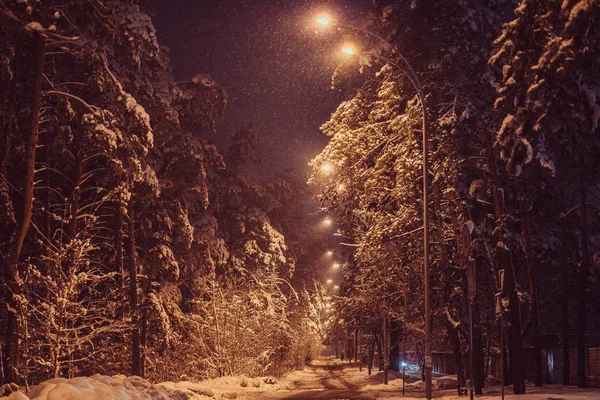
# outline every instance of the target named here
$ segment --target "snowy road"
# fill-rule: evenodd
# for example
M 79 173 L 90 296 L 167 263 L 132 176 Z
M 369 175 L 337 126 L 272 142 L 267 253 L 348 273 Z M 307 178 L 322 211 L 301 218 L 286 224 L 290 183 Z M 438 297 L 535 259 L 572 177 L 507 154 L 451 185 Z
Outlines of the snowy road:
M 279 398 L 283 400 L 302 399 L 354 400 L 368 400 L 375 399 L 376 397 L 360 391 L 358 386 L 351 383 L 344 379 L 343 368 L 341 365 L 323 365 L 312 367 L 315 375 L 319 378 L 318 387 L 314 387 L 316 382 L 308 382 L 305 389 L 301 385 L 297 386 L 294 395 Z
M 263 391 L 255 393 L 239 393 L 237 400 L 307 400 L 314 399 L 337 400 L 369 400 L 373 399 L 388 400 L 414 400 L 423 399 L 424 393 L 422 382 L 417 382 L 406 385 L 406 394 L 402 396 L 402 379 L 391 371 L 389 385 L 382 385 L 383 378 L 381 373 L 374 371 L 372 376 L 368 376 L 364 367 L 361 372 L 357 367 L 347 364 L 341 365 L 336 361 L 329 361 L 317 360 L 313 365 L 302 370 L 290 373 L 279 381 L 280 387 L 272 391 Z M 600 399 L 600 388 L 580 389 L 555 385 L 547 385 L 542 388 L 528 387 L 527 400 L 546 400 L 556 398 L 567 400 L 581 400 Z M 469 398 L 457 396 L 456 389 L 447 389 L 440 387 L 440 382 L 451 378 L 438 377 L 434 385 L 434 397 L 438 400 L 464 400 Z M 500 400 L 500 387 L 489 387 L 484 396 L 478 396 L 477 400 Z M 517 400 L 525 398 L 520 395 L 511 395 L 511 389 L 507 387 L 506 400 Z

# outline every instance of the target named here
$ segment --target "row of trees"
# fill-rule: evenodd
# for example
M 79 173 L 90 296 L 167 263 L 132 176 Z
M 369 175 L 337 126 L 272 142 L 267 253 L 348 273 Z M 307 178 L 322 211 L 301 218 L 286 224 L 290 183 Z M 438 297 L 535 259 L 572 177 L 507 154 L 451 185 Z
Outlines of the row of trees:
M 597 271 L 598 231 L 600 83 L 599 67 L 600 3 L 588 0 L 569 0 L 562 2 L 523 0 L 514 9 L 511 1 L 433 1 L 377 1 L 369 28 L 392 42 L 411 63 L 424 85 L 431 127 L 429 181 L 432 194 L 428 204 L 432 213 L 432 309 L 434 346 L 450 348 L 454 351 L 460 384 L 465 384 L 464 368 L 468 351 L 467 272 L 472 264 L 478 284 L 473 309 L 473 356 L 476 393 L 482 393 L 491 354 L 498 354 L 500 341 L 496 305 L 498 292 L 508 351 L 506 376 L 515 393 L 525 393 L 525 346 L 533 347 L 536 386 L 542 384 L 541 347 L 543 334 L 562 333 L 564 383 L 569 385 L 569 336 L 574 326 L 577 334 L 577 383 L 585 387 L 585 350 L 586 312 L 590 313 L 596 300 L 587 294 L 598 290 Z M 376 61 L 380 57 L 395 60 L 394 50 L 348 32 L 348 37 L 361 41 L 370 53 L 358 58 L 366 81 L 355 97 L 341 104 L 321 130 L 331 138 L 326 148 L 312 162 L 314 173 L 311 181 L 319 186 L 321 206 L 335 217 L 351 251 L 340 296 L 336 302 L 336 323 L 332 323 L 332 340 L 343 337 L 343 332 L 360 329 L 381 347 L 388 329 L 394 345 L 403 340 L 423 345 L 423 283 L 421 110 L 408 74 Z M 357 70 L 356 59 L 349 60 L 336 71 L 336 79 Z M 334 174 L 324 174 L 319 167 L 326 162 L 334 166 Z
M 230 148 L 221 152 L 210 142 L 226 105 L 226 92 L 207 76 L 199 75 L 186 82 L 174 83 L 167 55 L 159 45 L 150 17 L 134 1 L 122 0 L 77 2 L 52 0 L 43 2 L 0 2 L 0 116 L 2 127 L 0 165 L 0 245 L 2 269 L 0 324 L 2 343 L 2 382 L 34 383 L 50 377 L 96 373 L 131 373 L 156 380 L 205 377 L 229 374 L 279 374 L 303 364 L 319 343 L 319 286 L 314 286 L 308 268 L 311 255 L 300 250 L 303 222 L 288 211 L 298 197 L 299 186 L 282 177 L 269 185 L 259 185 L 243 177 L 243 167 L 257 137 L 250 127 L 242 129 L 232 139 Z M 298 232 L 285 239 L 282 232 L 291 227 L 294 219 Z

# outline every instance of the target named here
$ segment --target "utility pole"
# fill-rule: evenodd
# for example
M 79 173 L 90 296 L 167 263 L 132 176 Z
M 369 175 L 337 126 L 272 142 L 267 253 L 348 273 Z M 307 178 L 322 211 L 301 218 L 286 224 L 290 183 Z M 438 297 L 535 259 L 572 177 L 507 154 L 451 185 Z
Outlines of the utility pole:
M 429 129 L 426 104 L 425 103 L 425 97 L 421 89 L 420 84 L 418 84 L 417 89 L 420 99 L 422 105 L 423 119 L 422 123 L 423 127 L 423 136 L 422 140 L 423 152 L 423 207 L 424 229 L 424 278 L 425 282 L 424 286 L 425 318 L 425 375 L 426 397 L 428 400 L 432 399 L 432 366 L 431 343 L 431 317 L 430 312 L 431 298 L 430 260 L 429 251 L 429 245 L 430 241 L 429 234 L 429 206 L 428 201 L 429 197 L 428 166 L 428 151 Z M 413 70 L 414 79 L 418 82 Z
M 474 396 L 474 370 L 475 366 L 474 359 L 474 345 L 473 322 L 473 311 L 472 309 L 476 294 L 475 273 L 475 264 L 474 260 L 468 260 L 468 301 L 469 323 L 469 339 L 470 343 L 469 345 L 470 367 L 470 399 L 473 400 Z

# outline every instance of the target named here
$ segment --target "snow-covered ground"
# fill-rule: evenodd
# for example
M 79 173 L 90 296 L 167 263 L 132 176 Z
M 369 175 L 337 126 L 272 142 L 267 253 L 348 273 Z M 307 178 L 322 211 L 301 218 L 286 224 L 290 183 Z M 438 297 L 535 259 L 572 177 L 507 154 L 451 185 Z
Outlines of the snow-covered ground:
M 313 365 L 300 371 L 295 371 L 278 380 L 270 377 L 250 378 L 242 376 L 217 378 L 197 383 L 191 382 L 165 382 L 158 384 L 152 384 L 142 378 L 118 375 L 113 377 L 98 375 L 69 379 L 53 379 L 40 384 L 27 393 L 14 393 L 2 400 L 20 400 L 205 400 L 210 399 L 271 400 L 325 398 L 401 400 L 409 400 L 422 399 L 424 394 L 422 381 L 406 383 L 406 395 L 402 396 L 402 380 L 400 375 L 390 371 L 388 385 L 383 385 L 383 374 L 378 372 L 369 377 L 365 368 L 361 370 L 347 364 L 343 365 L 339 360 L 317 360 Z M 506 399 L 546 400 L 551 399 L 580 400 L 600 399 L 600 389 L 580 389 L 555 385 L 549 385 L 542 388 L 529 387 L 527 396 L 510 394 L 510 388 L 506 389 Z M 468 398 L 456 396 L 456 378 L 448 377 L 437 377 L 434 382 L 434 397 L 444 400 L 464 400 Z M 500 387 L 486 388 L 486 395 L 476 397 L 481 400 L 500 399 Z
M 187 399 L 183 393 L 171 393 L 167 390 L 138 377 L 126 377 L 121 375 L 112 377 L 97 374 L 90 377 L 79 377 L 71 379 L 58 378 L 43 382 L 35 387 L 27 393 L 15 392 L 1 399 L 18 400 L 131 400 L 164 400 L 175 399 L 182 400 Z

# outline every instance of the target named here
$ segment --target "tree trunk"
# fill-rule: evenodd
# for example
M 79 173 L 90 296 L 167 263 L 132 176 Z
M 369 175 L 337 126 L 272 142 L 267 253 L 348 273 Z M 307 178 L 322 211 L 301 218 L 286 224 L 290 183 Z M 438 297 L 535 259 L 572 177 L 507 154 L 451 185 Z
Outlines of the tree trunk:
M 16 236 L 10 244 L 5 279 L 5 283 L 7 287 L 7 297 L 8 313 L 6 327 L 4 350 L 4 383 L 16 382 L 18 378 L 21 334 L 20 330 L 20 315 L 23 305 L 23 281 L 19 275 L 18 266 L 22 249 L 31 221 L 33 209 L 33 195 L 36 154 L 39 132 L 39 117 L 41 102 L 41 93 L 44 57 L 45 53 L 45 37 L 35 31 L 34 35 L 34 56 L 31 113 L 31 127 L 27 138 L 24 165 L 25 169 L 23 179 L 23 210 L 21 220 L 17 227 Z
M 511 257 L 508 249 L 497 247 L 504 272 L 505 289 L 503 294 L 508 296 L 508 319 L 510 324 L 509 329 L 509 350 L 510 372 L 512 376 L 514 394 L 526 394 L 525 381 L 525 370 L 521 332 L 521 325 L 518 295 L 516 289 L 516 278 L 514 274 L 514 268 Z
M 146 349 L 147 349 L 148 326 L 149 308 L 149 298 L 151 290 L 151 284 L 155 279 L 153 272 L 155 272 L 148 267 L 142 270 L 141 272 L 144 277 L 143 286 L 143 304 L 141 314 L 142 319 L 141 324 L 140 351 L 140 366 L 141 377 L 145 379 L 145 374 L 147 355 Z M 162 355 L 163 349 L 162 349 L 160 354 Z
M 348 362 L 348 363 L 352 363 L 353 354 L 352 350 L 352 346 L 351 343 L 352 337 L 348 335 L 348 327 L 345 332 L 345 344 L 346 358 Z
M 116 208 L 116 215 L 115 238 L 114 244 L 115 250 L 115 271 L 117 274 L 117 282 L 119 286 L 121 295 L 126 297 L 125 276 L 123 257 L 123 243 L 122 239 L 123 233 L 122 231 L 123 227 L 123 212 L 121 203 L 119 202 Z M 119 311 L 120 317 L 123 317 L 125 313 L 125 306 L 120 306 Z
M 141 313 L 142 320 L 141 323 L 140 352 L 139 350 L 140 364 L 140 371 L 139 376 L 145 379 L 146 355 L 147 338 L 148 318 L 148 293 L 149 281 L 146 285 L 143 307 Z
M 562 289 L 561 300 L 562 344 L 562 358 L 563 380 L 563 385 L 570 385 L 570 358 L 569 354 L 570 344 L 569 321 L 569 275 L 568 254 L 569 250 L 568 239 L 568 217 L 566 213 L 561 216 L 561 252 L 560 257 Z
M 485 382 L 484 367 L 484 362 L 483 345 L 481 323 L 479 313 L 479 309 L 477 305 L 476 298 L 473 301 L 473 320 L 474 324 L 473 329 L 473 363 L 474 361 L 473 370 L 474 386 L 475 394 L 482 395 Z
M 581 263 L 578 276 L 577 307 L 578 311 L 577 316 L 577 375 L 578 387 L 582 388 L 586 387 L 585 354 L 585 329 L 586 325 L 585 312 L 585 280 L 587 277 L 589 261 L 587 225 L 587 186 L 583 183 L 580 189 L 581 205 L 580 209 L 581 221 Z
M 129 290 L 130 310 L 132 317 L 132 323 L 133 327 L 132 336 L 132 374 L 139 376 L 143 375 L 141 361 L 141 351 L 139 318 L 138 295 L 137 268 L 135 242 L 135 223 L 133 205 L 133 201 L 130 201 L 128 208 L 128 238 L 127 255 L 129 263 Z
M 375 346 L 375 340 L 374 338 L 375 334 L 373 334 L 368 343 L 368 376 L 372 375 L 372 371 L 374 358 Z
M 361 341 L 362 337 L 360 329 L 357 330 L 358 340 L 358 355 L 359 371 L 362 371 L 363 356 L 362 349 L 362 345 Z
M 513 388 L 513 394 L 525 394 L 525 371 L 524 366 L 520 316 L 518 299 L 518 295 L 516 289 L 516 279 L 510 250 L 506 247 L 497 246 L 496 247 L 500 264 L 504 270 L 505 278 L 505 286 L 503 289 L 503 296 L 508 294 L 509 302 L 509 308 L 508 312 L 510 325 L 509 334 L 510 369 L 514 383 Z M 488 130 L 486 133 L 486 153 L 493 199 L 494 203 L 494 212 L 496 223 L 501 219 L 503 206 L 499 192 L 500 187 L 491 134 Z
M 400 329 L 399 324 L 395 321 L 390 321 L 389 325 L 390 325 L 389 333 L 390 339 L 389 362 L 389 365 L 392 370 L 396 372 L 400 372 L 400 361 L 399 363 L 400 355 L 399 343 L 400 335 Z
M 69 207 L 70 207 L 69 219 L 67 236 L 69 240 L 74 240 L 77 232 L 77 223 L 79 207 L 81 181 L 83 170 L 83 156 L 78 135 L 75 135 L 73 141 L 73 150 L 75 161 L 72 181 L 73 185 Z
M 453 324 L 447 319 L 444 319 L 446 327 L 447 332 L 454 355 L 457 372 L 457 378 L 459 387 L 465 387 L 466 385 L 464 366 L 463 355 L 462 356 L 461 346 L 458 328 L 455 328 Z
M 383 354 L 384 360 L 383 358 L 384 378 L 384 384 L 387 385 L 388 383 L 389 360 L 389 356 L 388 323 L 388 318 L 386 315 L 383 319 L 383 324 L 382 328 L 383 334 L 382 342 L 383 348 Z
M 42 230 L 46 240 L 51 241 L 51 216 L 50 212 L 51 180 L 51 173 L 49 168 L 45 168 L 43 180 L 44 184 L 43 196 L 42 200 L 44 205 L 43 220 L 43 225 Z M 51 165 L 50 156 L 50 142 L 49 133 L 45 133 L 43 139 L 44 147 L 43 158 L 48 167 Z M 49 273 L 51 263 L 48 259 L 45 264 L 43 273 Z
M 358 363 L 358 329 L 355 328 L 354 331 L 354 344 L 353 342 L 354 360 L 355 364 Z
M 502 213 L 503 206 L 499 192 L 500 188 L 496 162 L 493 146 L 493 141 L 490 130 L 485 129 L 486 151 L 486 155 L 488 168 L 490 176 L 490 180 L 492 196 L 494 204 L 494 214 L 497 220 Z
M 534 360 L 535 386 L 542 387 L 542 352 L 539 325 L 537 295 L 535 275 L 535 265 L 533 257 L 529 227 L 529 222 L 528 213 L 524 199 L 520 198 L 520 210 L 523 233 L 525 248 L 525 252 L 528 271 L 528 277 L 529 291 L 531 299 L 531 315 L 534 356 Z
M 382 372 L 384 368 L 383 351 L 382 346 L 382 342 L 379 338 L 378 335 L 375 335 L 376 344 L 379 358 L 378 356 L 378 371 Z
M 455 360 L 458 384 L 459 388 L 464 387 L 466 383 L 465 376 L 464 365 L 461 348 L 458 325 L 455 326 L 450 320 L 451 316 L 450 295 L 451 288 L 448 282 L 450 277 L 450 271 L 446 246 L 444 240 L 443 235 L 439 233 L 438 240 L 440 243 L 441 292 L 442 304 L 445 307 L 448 314 L 446 318 L 443 318 L 446 329 Z M 434 198 L 434 212 L 436 223 L 441 224 L 441 218 L 438 218 L 441 201 L 441 196 L 439 192 L 439 186 L 436 181 L 433 186 Z M 461 260 L 462 266 L 466 272 L 466 264 L 465 255 L 468 260 L 468 254 L 463 250 Z M 458 247 L 467 245 L 463 241 L 462 235 L 457 234 L 457 243 Z M 441 225 L 439 229 L 441 232 Z
M 13 129 L 15 125 L 16 113 L 16 90 L 19 73 L 21 47 L 20 44 L 20 33 L 17 32 L 15 42 L 15 52 L 12 69 L 13 75 L 11 80 L 7 103 L 7 111 L 5 123 L 5 127 L 3 145 L 0 161 L 0 177 L 6 179 L 8 169 L 8 165 Z

